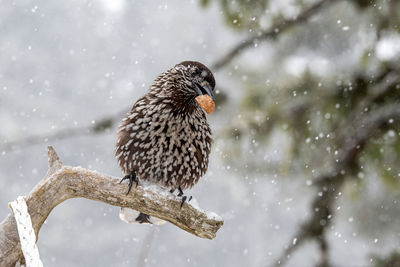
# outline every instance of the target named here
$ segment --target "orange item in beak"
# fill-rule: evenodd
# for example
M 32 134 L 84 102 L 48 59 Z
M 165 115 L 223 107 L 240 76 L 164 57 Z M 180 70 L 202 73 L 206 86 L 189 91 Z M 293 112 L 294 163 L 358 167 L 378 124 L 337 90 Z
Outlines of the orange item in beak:
M 214 102 L 209 95 L 200 95 L 195 98 L 196 100 L 199 104 L 205 111 L 208 115 L 209 114 L 213 112 L 215 108 L 215 104 Z

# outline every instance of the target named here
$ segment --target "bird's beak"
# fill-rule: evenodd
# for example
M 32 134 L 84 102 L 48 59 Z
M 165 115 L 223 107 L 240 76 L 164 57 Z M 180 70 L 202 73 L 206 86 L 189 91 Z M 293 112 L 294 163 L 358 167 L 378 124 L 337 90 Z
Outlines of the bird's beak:
M 210 86 L 208 85 L 202 86 L 196 83 L 195 86 L 195 91 L 196 91 L 198 95 L 195 99 L 199 104 L 206 112 L 208 114 L 212 113 L 215 108 L 214 97 L 215 99 L 214 94 Z

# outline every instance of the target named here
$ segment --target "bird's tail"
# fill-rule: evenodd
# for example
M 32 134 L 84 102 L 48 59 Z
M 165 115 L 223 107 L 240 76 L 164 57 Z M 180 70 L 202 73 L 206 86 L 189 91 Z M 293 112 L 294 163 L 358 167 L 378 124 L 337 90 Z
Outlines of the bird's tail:
M 120 213 L 120 219 L 125 222 L 132 224 L 133 223 L 137 223 L 144 224 L 142 223 L 161 225 L 166 223 L 166 221 L 154 217 L 150 217 L 149 215 L 127 208 L 121 208 Z
M 150 220 L 150 216 L 146 214 L 142 213 L 138 213 L 140 214 L 136 217 L 135 221 L 141 224 L 143 223 L 147 223 L 152 224 L 152 222 Z

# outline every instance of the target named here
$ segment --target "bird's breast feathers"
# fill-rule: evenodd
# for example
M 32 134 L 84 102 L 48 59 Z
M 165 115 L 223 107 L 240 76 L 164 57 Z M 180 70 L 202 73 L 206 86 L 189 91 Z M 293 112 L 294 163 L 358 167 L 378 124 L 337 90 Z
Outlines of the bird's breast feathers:
M 125 174 L 136 171 L 140 179 L 147 180 L 161 185 L 165 187 L 176 188 L 178 184 L 183 188 L 191 188 L 206 171 L 208 166 L 208 159 L 212 141 L 210 128 L 206 120 L 204 112 L 200 109 L 196 109 L 191 113 L 183 113 L 175 112 L 172 104 L 166 98 L 164 101 L 145 96 L 137 101 L 130 112 L 127 115 L 119 129 L 117 145 L 116 146 L 116 155 L 120 165 Z

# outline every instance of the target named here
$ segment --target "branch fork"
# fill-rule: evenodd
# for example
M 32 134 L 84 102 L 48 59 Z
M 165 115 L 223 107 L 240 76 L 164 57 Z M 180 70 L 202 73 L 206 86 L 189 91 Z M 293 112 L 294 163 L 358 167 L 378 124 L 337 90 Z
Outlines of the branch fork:
M 133 209 L 169 222 L 186 231 L 201 238 L 211 239 L 215 238 L 216 233 L 223 224 L 223 220 L 215 213 L 202 211 L 194 201 L 186 203 L 180 209 L 181 199 L 160 187 L 143 183 L 134 189 L 130 194 L 126 195 L 126 184 L 119 184 L 120 178 L 113 177 L 83 168 L 64 165 L 60 160 L 54 149 L 49 145 L 48 150 L 48 160 L 49 168 L 46 175 L 25 198 L 31 218 L 36 237 L 41 227 L 53 208 L 67 199 L 80 197 L 103 202 L 111 205 Z M 14 215 L 10 213 L 0 224 L 0 266 L 12 266 L 24 260 L 22 253 Z

